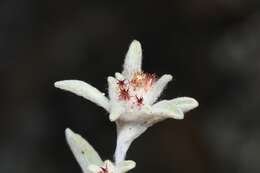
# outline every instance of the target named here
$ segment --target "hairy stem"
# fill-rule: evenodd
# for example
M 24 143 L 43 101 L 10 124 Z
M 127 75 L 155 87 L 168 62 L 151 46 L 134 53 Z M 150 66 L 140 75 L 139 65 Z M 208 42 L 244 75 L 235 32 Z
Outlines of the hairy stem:
M 124 160 L 125 160 L 126 154 L 132 142 L 139 136 L 147 129 L 147 126 L 145 126 L 133 123 L 129 124 L 129 123 L 126 124 L 122 122 L 117 122 L 117 144 L 114 156 L 115 158 L 115 163 L 117 164 Z

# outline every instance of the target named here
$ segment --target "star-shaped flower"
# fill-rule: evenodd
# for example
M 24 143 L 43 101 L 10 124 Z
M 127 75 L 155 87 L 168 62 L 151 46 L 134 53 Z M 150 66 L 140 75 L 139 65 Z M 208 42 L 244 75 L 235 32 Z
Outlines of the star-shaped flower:
M 76 159 L 80 165 L 83 172 L 84 173 L 124 173 L 134 168 L 136 164 L 135 162 L 130 160 L 126 161 L 123 161 L 116 165 L 114 165 L 111 161 L 107 160 L 103 162 L 99 155 L 98 154 L 92 146 L 84 139 L 79 135 L 75 133 L 71 130 L 66 128 L 65 132 L 67 141 Z
M 198 103 L 195 99 L 187 97 L 181 97 L 169 100 L 164 100 L 156 102 L 158 98 L 168 83 L 172 80 L 172 76 L 170 74 L 166 74 L 157 79 L 155 74 L 148 73 L 144 73 L 141 68 L 142 60 L 142 50 L 141 45 L 138 41 L 134 40 L 130 45 L 129 49 L 126 55 L 122 73 L 115 73 L 115 77 L 108 76 L 108 88 L 109 100 L 104 94 L 94 87 L 82 81 L 76 80 L 71 80 L 59 81 L 55 83 L 55 87 L 72 92 L 93 102 L 102 107 L 109 112 L 109 117 L 111 121 L 115 121 L 117 125 L 118 133 L 117 148 L 115 154 L 116 164 L 124 159 L 127 151 L 133 140 L 139 136 L 149 127 L 156 123 L 168 118 L 180 119 L 184 119 L 184 113 L 189 111 L 197 107 Z

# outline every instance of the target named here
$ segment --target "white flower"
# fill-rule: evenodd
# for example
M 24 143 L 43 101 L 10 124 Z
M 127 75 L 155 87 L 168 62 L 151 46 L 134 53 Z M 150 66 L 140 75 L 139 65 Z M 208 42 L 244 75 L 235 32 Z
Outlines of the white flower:
M 180 119 L 184 119 L 184 113 L 189 111 L 197 107 L 198 103 L 195 99 L 187 97 L 182 97 L 169 100 L 164 100 L 156 102 L 158 98 L 168 83 L 172 80 L 172 76 L 168 74 L 164 75 L 157 80 L 155 74 L 145 73 L 141 70 L 142 58 L 142 52 L 141 45 L 138 41 L 134 40 L 131 44 L 126 55 L 122 73 L 115 73 L 115 77 L 108 77 L 108 89 L 109 99 L 101 92 L 85 82 L 77 80 L 71 80 L 59 81 L 55 83 L 55 87 L 72 92 L 93 102 L 102 107 L 109 112 L 109 117 L 111 121 L 115 121 L 117 125 L 117 131 L 118 135 L 117 146 L 115 154 L 116 164 L 124 160 L 126 152 L 133 141 L 135 139 L 139 136 L 149 127 L 156 123 L 168 118 Z
M 123 161 L 116 165 L 114 165 L 111 161 L 107 160 L 103 162 L 99 155 L 91 145 L 79 135 L 75 133 L 71 130 L 66 128 L 65 132 L 67 141 L 76 159 L 80 165 L 83 172 L 84 173 L 123 173 L 128 171 L 134 168 L 136 164 L 134 161 Z

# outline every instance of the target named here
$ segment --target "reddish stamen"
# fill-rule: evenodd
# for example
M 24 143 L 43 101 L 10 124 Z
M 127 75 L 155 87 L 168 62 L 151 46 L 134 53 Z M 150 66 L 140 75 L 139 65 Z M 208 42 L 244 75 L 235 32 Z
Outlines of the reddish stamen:
M 102 170 L 97 173 L 108 173 L 107 165 L 106 164 L 104 169 L 104 167 L 100 167 Z
M 124 100 L 129 100 L 130 99 L 129 90 L 130 89 L 120 88 L 120 92 L 119 99 Z
M 137 105 L 139 106 L 143 105 L 143 97 L 134 96 L 136 97 Z
M 144 87 L 145 91 L 149 90 L 155 81 L 156 79 L 156 75 L 155 74 L 147 73 L 146 72 L 145 78 L 145 82 Z
M 125 80 L 118 80 L 117 84 L 118 84 L 120 89 L 123 88 L 125 88 Z

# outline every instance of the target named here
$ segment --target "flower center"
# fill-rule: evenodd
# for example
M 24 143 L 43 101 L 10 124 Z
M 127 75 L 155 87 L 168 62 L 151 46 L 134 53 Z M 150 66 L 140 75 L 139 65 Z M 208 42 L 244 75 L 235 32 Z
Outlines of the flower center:
M 155 74 L 146 73 L 140 72 L 136 72 L 130 80 L 118 80 L 117 85 L 118 83 L 119 93 L 119 100 L 126 101 L 129 103 L 130 103 L 130 107 L 134 107 L 132 106 L 135 105 L 140 108 L 143 104 L 145 96 L 146 92 L 147 93 L 154 83 L 156 79 L 156 78 Z

